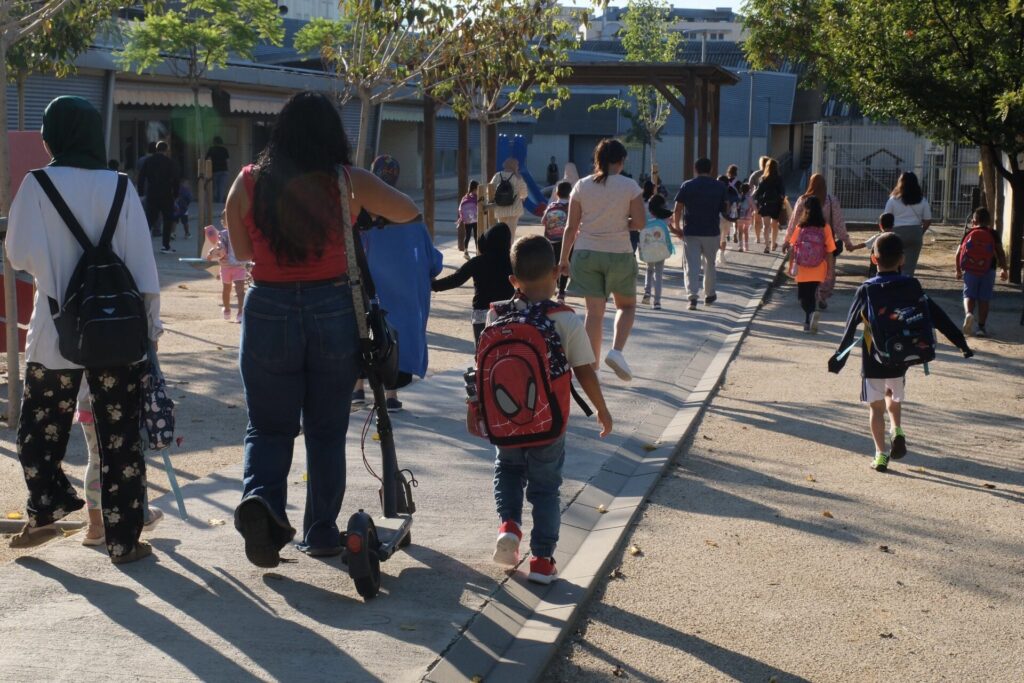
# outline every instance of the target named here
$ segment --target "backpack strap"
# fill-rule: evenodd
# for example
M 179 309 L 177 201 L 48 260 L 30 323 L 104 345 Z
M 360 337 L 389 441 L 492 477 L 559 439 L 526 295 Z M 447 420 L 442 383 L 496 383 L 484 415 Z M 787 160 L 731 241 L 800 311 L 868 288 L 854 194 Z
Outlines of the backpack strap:
M 43 169 L 38 169 L 31 172 L 33 176 L 45 193 L 73 236 L 83 249 L 88 252 L 94 248 L 81 226 L 71 211 L 48 175 Z
M 97 247 L 110 247 L 114 233 L 118 225 L 126 194 L 128 179 L 127 175 L 122 173 L 118 173 L 117 184 L 114 199 L 110 210 L 99 242 Z

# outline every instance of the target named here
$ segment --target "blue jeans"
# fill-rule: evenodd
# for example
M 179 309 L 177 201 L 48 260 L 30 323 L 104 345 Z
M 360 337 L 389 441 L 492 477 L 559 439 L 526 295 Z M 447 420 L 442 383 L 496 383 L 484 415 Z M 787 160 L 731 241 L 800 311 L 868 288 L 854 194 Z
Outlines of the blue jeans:
M 287 480 L 301 420 L 307 455 L 307 494 L 302 543 L 312 548 L 333 548 L 340 545 L 340 533 L 337 523 L 346 486 L 345 440 L 349 420 L 351 396 L 358 371 L 358 336 L 349 286 L 342 283 L 312 286 L 292 283 L 285 288 L 256 285 L 249 289 L 245 300 L 240 349 L 240 364 L 249 422 L 245 438 L 243 500 L 256 496 L 264 501 L 280 523 L 286 524 Z
M 226 198 L 226 190 L 228 183 L 229 173 L 226 171 L 221 171 L 212 173 L 213 187 L 213 201 L 217 203 L 224 202 Z
M 565 452 L 565 434 L 549 445 L 529 448 L 498 448 L 495 464 L 494 493 L 497 512 L 502 522 L 512 520 L 521 526 L 524 494 L 532 506 L 533 525 L 530 542 L 531 553 L 537 557 L 551 557 L 557 544 L 560 524 L 560 489 Z

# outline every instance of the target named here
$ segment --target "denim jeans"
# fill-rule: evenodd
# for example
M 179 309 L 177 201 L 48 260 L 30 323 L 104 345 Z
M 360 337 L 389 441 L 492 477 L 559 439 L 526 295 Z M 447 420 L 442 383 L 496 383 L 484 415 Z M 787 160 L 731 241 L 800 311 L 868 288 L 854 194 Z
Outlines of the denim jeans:
M 531 553 L 537 557 L 551 557 L 558 541 L 560 522 L 560 490 L 565 451 L 565 434 L 549 445 L 529 448 L 498 448 L 495 464 L 494 493 L 497 512 L 502 522 L 512 520 L 521 526 L 524 494 L 532 506 L 533 525 L 530 542 Z
M 337 523 L 346 486 L 345 440 L 349 420 L 351 396 L 358 371 L 358 336 L 349 286 L 340 283 L 312 285 L 291 282 L 288 287 L 252 286 L 245 299 L 240 350 L 240 365 L 249 419 L 245 440 L 243 500 L 254 496 L 263 500 L 281 524 L 287 524 L 286 511 L 288 477 L 295 440 L 302 425 L 307 455 L 307 494 L 302 543 L 312 548 L 332 548 L 340 545 L 340 532 Z

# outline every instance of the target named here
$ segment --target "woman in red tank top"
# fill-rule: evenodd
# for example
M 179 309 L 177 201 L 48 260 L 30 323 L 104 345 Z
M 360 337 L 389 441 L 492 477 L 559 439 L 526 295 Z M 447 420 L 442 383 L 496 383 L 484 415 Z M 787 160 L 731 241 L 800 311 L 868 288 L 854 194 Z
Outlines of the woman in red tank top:
M 226 205 L 230 237 L 237 259 L 253 261 L 254 286 L 246 294 L 239 359 L 249 419 L 245 440 L 243 498 L 235 512 L 235 526 L 244 538 L 247 558 L 258 567 L 277 567 L 280 549 L 296 535 L 285 514 L 287 481 L 294 443 L 301 426 L 305 442 L 308 477 L 307 496 L 301 551 L 320 556 L 341 553 L 341 534 L 337 522 L 345 490 L 345 443 L 351 396 L 359 366 L 357 330 L 349 286 L 343 232 L 352 221 L 343 221 L 338 169 L 349 166 L 349 146 L 338 110 L 325 95 L 306 91 L 293 96 L 285 106 L 258 161 L 241 172 L 231 188 Z M 412 200 L 362 169 L 348 169 L 344 174 L 352 216 L 363 209 L 396 222 L 410 222 L 419 212 Z

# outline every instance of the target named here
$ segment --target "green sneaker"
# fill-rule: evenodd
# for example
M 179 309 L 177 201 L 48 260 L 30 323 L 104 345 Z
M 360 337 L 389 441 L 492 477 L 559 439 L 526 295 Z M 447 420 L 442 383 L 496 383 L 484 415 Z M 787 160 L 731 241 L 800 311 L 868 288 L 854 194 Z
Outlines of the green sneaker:
M 907 454 L 907 450 L 905 434 L 901 427 L 896 427 L 892 434 L 891 443 L 891 457 L 894 459 L 900 459 Z
M 889 454 L 882 452 L 877 452 L 872 464 L 872 468 L 879 472 L 886 472 L 889 461 Z

